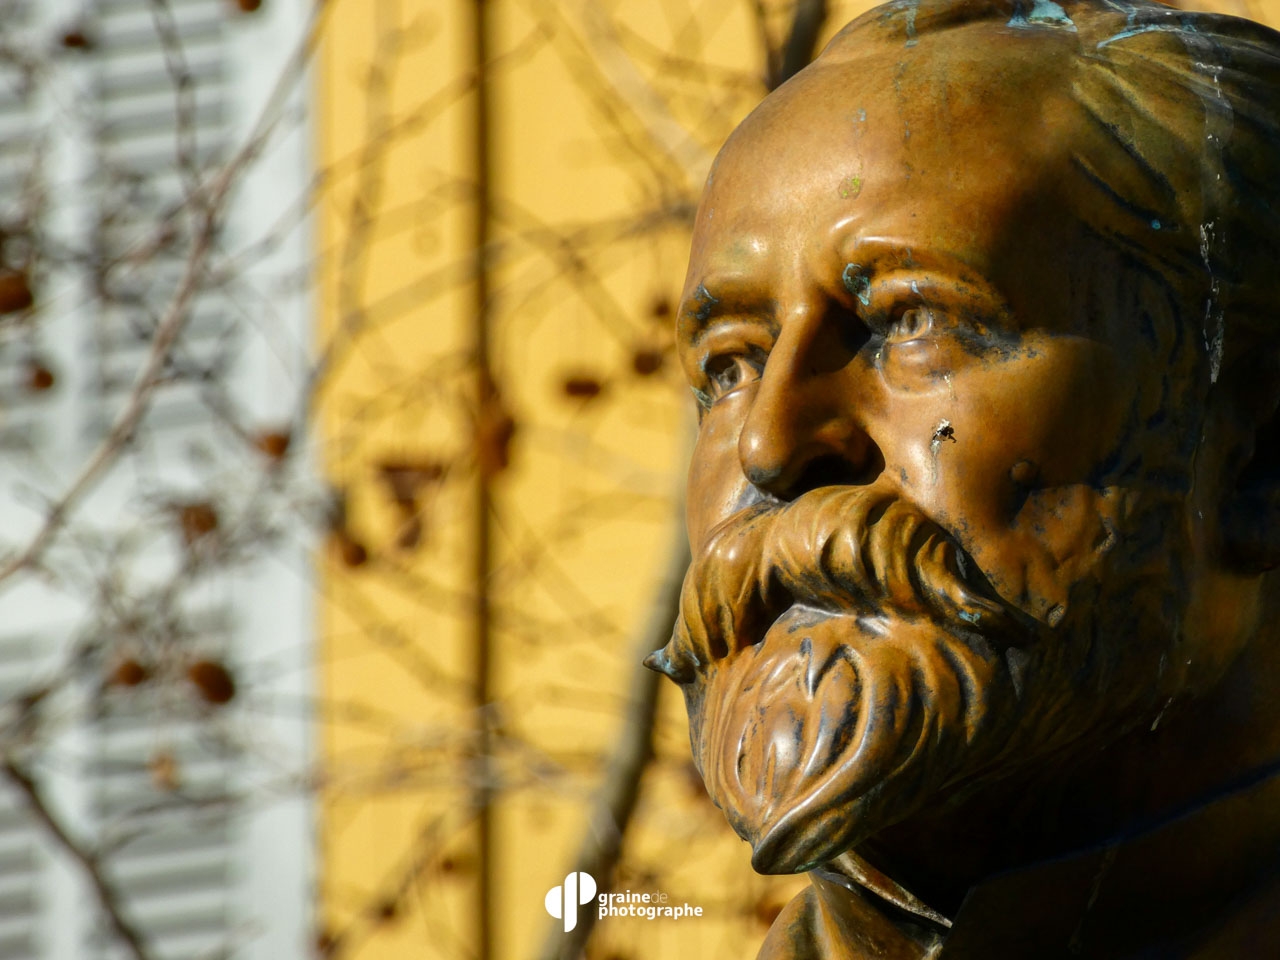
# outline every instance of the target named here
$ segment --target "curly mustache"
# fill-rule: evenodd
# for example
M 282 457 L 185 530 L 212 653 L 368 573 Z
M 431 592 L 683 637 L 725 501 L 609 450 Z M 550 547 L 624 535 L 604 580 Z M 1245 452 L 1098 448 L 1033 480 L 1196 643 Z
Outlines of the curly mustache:
M 753 845 L 753 863 L 762 873 L 800 872 L 837 855 L 979 764 L 1015 713 L 996 708 L 1016 700 L 1017 678 L 1010 674 L 1004 651 L 1030 638 L 1028 624 L 998 600 L 966 553 L 945 530 L 893 490 L 873 486 L 818 488 L 785 505 L 762 504 L 741 512 L 716 529 L 686 575 L 673 640 L 645 662 L 682 685 L 690 715 L 693 755 L 711 796 L 739 834 Z

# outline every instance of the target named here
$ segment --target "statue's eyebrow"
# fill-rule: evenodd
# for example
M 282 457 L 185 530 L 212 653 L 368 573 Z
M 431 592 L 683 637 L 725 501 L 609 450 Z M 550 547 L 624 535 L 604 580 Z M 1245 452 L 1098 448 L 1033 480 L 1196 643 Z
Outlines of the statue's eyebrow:
M 680 337 L 691 344 L 696 344 L 719 317 L 732 316 L 752 319 L 772 329 L 776 327 L 776 301 L 771 298 L 761 299 L 758 291 L 740 278 L 722 278 L 709 282 L 699 283 L 681 305 L 678 316 Z
M 926 286 L 932 292 L 986 307 L 1007 322 L 1009 318 L 1008 306 L 1000 291 L 987 279 L 962 260 L 943 251 L 913 247 L 877 238 L 850 245 L 843 254 L 844 267 L 841 279 L 849 293 L 857 294 L 856 289 L 849 289 L 852 283 L 861 281 L 868 285 L 884 277 L 918 275 L 920 286 Z

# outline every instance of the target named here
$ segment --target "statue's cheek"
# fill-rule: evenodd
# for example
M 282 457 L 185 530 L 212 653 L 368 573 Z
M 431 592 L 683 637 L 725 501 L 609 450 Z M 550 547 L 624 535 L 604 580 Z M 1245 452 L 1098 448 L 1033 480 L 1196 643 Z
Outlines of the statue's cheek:
M 1117 487 L 1098 489 L 1082 483 L 1030 492 L 1007 529 L 993 536 L 989 530 L 973 535 L 966 529 L 959 538 L 1002 599 L 1041 622 L 1056 627 L 1068 613 L 1074 589 L 1103 575 L 1103 561 L 1119 543 L 1130 498 Z
M 725 398 L 715 405 L 703 416 L 689 470 L 686 515 L 689 538 L 695 549 L 703 543 L 707 533 L 719 523 L 759 498 L 759 492 L 745 479 L 738 453 L 738 441 L 749 404 L 749 390 Z

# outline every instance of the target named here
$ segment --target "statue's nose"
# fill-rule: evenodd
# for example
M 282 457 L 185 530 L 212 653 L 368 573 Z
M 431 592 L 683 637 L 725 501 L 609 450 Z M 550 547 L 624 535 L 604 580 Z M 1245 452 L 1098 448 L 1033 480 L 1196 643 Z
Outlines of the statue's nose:
M 784 335 L 770 354 L 739 437 L 738 453 L 744 475 L 755 487 L 782 499 L 790 500 L 811 489 L 827 485 L 870 483 L 884 470 L 882 452 L 858 419 L 857 373 L 849 369 L 850 356 L 839 359 L 819 337 L 788 337 Z M 815 363 L 814 352 L 823 356 Z

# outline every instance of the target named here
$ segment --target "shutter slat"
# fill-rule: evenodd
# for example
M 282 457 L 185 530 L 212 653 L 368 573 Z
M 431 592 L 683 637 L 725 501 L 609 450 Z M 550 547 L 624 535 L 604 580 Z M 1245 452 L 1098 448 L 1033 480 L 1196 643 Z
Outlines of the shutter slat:
M 38 331 L 9 324 L 0 333 L 0 451 L 34 451 L 49 435 L 45 413 L 50 397 L 46 394 L 27 389 L 29 357 L 39 352 Z M 19 72 L 8 62 L 0 64 L 0 220 L 16 219 L 23 213 L 24 197 L 31 186 L 33 169 L 37 168 L 38 140 L 36 117 L 31 95 Z M 3 32 L 16 43 L 30 23 L 30 5 L 23 3 L 6 6 Z
M 158 957 L 195 958 L 225 946 L 232 926 L 236 806 L 225 796 L 239 757 L 209 726 L 227 712 L 213 718 L 194 696 L 174 696 L 175 690 L 149 686 L 104 690 L 93 719 L 95 754 L 85 763 L 82 774 L 89 787 L 89 813 L 105 836 L 137 834 L 135 839 L 111 850 L 103 866 L 118 890 L 130 918 L 145 935 Z M 234 622 L 226 611 L 215 611 L 191 621 L 216 652 L 226 648 Z M 179 787 L 172 794 L 154 781 L 150 764 L 159 749 L 174 759 Z M 96 960 L 115 956 L 112 940 L 98 932 L 89 939 Z
M 189 183 L 178 168 L 179 114 L 164 44 L 157 33 L 150 0 L 98 0 L 95 8 L 100 44 L 96 57 L 98 68 L 97 140 L 102 162 L 95 184 L 104 192 L 104 209 L 112 215 L 98 236 L 105 259 L 114 261 L 153 237 L 157 220 L 179 207 Z M 132 305 L 108 304 L 89 330 L 97 366 L 93 402 L 86 404 L 86 426 L 91 433 L 101 433 L 127 395 L 148 352 L 149 330 L 168 305 L 183 266 L 184 243 L 180 239 L 171 246 L 173 256 L 163 255 L 129 270 L 136 280 L 122 280 L 117 269 L 108 282 L 113 291 L 132 291 Z M 200 171 L 209 171 L 227 155 L 226 8 L 224 0 L 188 0 L 170 4 L 186 71 L 192 79 L 192 103 L 181 149 L 194 146 L 192 161 Z M 202 381 L 222 376 L 218 356 L 229 327 L 216 304 L 219 293 L 200 292 L 175 353 L 177 378 L 156 389 L 146 423 L 156 431 L 208 422 L 211 415 L 202 397 Z M 174 221 L 180 238 L 184 226 Z
M 0 960 L 35 960 L 37 952 L 36 925 L 42 899 L 41 872 L 42 861 L 37 846 L 39 835 L 23 800 L 7 788 L 0 791 Z M 12 636 L 0 638 L 0 703 L 8 702 L 29 686 L 35 670 L 37 650 L 41 649 L 40 639 L 34 636 Z

